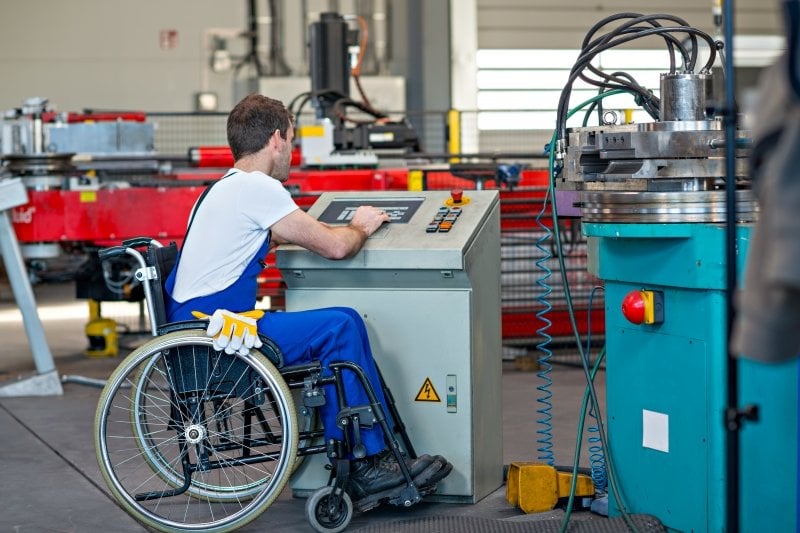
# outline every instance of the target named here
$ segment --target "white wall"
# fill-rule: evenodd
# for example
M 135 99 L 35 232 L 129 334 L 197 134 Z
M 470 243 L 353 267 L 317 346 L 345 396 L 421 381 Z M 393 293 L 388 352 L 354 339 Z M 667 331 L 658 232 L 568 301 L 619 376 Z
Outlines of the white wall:
M 147 111 L 191 111 L 194 106 L 193 94 L 203 88 L 219 93 L 221 110 L 230 109 L 233 82 L 231 73 L 217 74 L 209 72 L 206 32 L 212 28 L 245 29 L 247 24 L 246 1 L 242 0 L 0 0 L 0 111 L 19 106 L 27 96 L 45 96 L 62 111 L 78 111 L 82 109 L 141 109 Z M 711 32 L 711 0 L 477 0 L 478 48 L 576 48 L 590 26 L 604 16 L 621 11 L 662 12 L 683 16 L 691 24 Z M 737 0 L 737 32 L 748 34 L 783 33 L 778 0 Z M 303 73 L 304 39 L 299 0 L 284 0 L 285 58 L 297 72 Z M 402 28 L 406 35 L 393 35 L 393 72 L 404 71 L 407 43 L 419 34 L 419 29 Z M 307 0 L 308 16 L 337 6 L 343 12 L 351 11 L 356 1 Z M 160 30 L 178 30 L 177 47 L 167 51 L 159 47 Z M 396 19 L 401 20 L 410 0 L 386 0 Z M 267 16 L 267 1 L 256 2 L 261 16 Z M 244 42 L 240 42 L 233 52 L 244 52 Z M 659 40 L 652 39 L 653 46 L 660 46 Z M 448 64 L 436 70 L 450 69 Z M 413 87 L 414 80 L 406 80 Z
M 3 73 L 0 89 L 0 110 L 19 106 L 26 97 L 47 96 L 61 111 L 76 111 L 84 108 L 143 109 L 149 111 L 167 110 L 174 111 L 193 109 L 193 93 L 201 88 L 202 77 L 207 56 L 204 50 L 203 33 L 206 28 L 217 27 L 245 28 L 246 23 L 245 2 L 224 0 L 3 0 L 0 4 L 0 69 Z M 210 74 L 208 88 L 218 91 L 223 99 L 228 98 L 231 90 L 228 76 Z M 177 46 L 169 51 L 161 49 L 159 43 L 160 30 L 178 31 Z
M 219 110 L 226 111 L 232 107 L 234 76 L 232 72 L 214 73 L 208 68 L 210 48 L 209 32 L 234 33 L 248 29 L 247 0 L 0 0 L 0 69 L 3 73 L 0 89 L 0 111 L 21 105 L 24 99 L 33 96 L 47 97 L 62 111 L 78 111 L 85 108 L 141 109 L 147 111 L 190 111 L 194 109 L 194 93 L 203 89 L 219 93 Z M 285 60 L 295 75 L 307 75 L 306 41 L 308 23 L 319 19 L 319 12 L 337 10 L 341 13 L 355 13 L 361 0 L 282 0 L 283 30 L 281 40 Z M 257 0 L 256 6 L 259 22 L 262 65 L 266 63 L 270 24 L 268 0 Z M 377 13 L 392 9 L 400 21 L 407 0 L 373 0 L 372 9 Z M 160 46 L 159 37 L 161 30 L 177 30 L 177 47 L 165 51 Z M 233 54 L 242 55 L 248 51 L 249 44 L 244 38 L 232 40 L 229 48 Z M 404 39 L 398 45 L 390 45 L 390 60 L 405 61 Z M 386 45 L 386 28 L 371 35 L 372 46 Z M 244 69 L 239 72 L 241 78 L 249 72 Z

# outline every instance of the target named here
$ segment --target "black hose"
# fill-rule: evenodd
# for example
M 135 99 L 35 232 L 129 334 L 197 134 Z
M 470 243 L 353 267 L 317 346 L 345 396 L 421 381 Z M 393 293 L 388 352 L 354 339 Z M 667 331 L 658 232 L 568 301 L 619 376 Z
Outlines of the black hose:
M 252 64 L 258 77 L 263 76 L 264 72 L 263 66 L 258 55 L 259 39 L 258 25 L 256 4 L 256 0 L 248 0 L 248 31 L 249 51 L 234 68 L 234 73 L 238 74 L 239 70 L 248 64 Z
M 634 13 L 625 13 L 606 18 L 594 26 L 589 32 L 584 40 L 584 47 L 574 65 L 569 78 L 560 96 L 557 113 L 557 139 L 563 141 L 566 137 L 566 113 L 573 85 L 576 79 L 580 78 L 590 83 L 608 89 L 621 89 L 639 95 L 637 101 L 653 118 L 658 119 L 658 99 L 639 85 L 622 80 L 619 76 L 608 78 L 601 74 L 606 81 L 590 79 L 583 73 L 584 69 L 595 70 L 591 65 L 591 61 L 601 52 L 640 38 L 657 35 L 665 38 L 668 49 L 672 50 L 676 47 L 681 50 L 684 60 L 684 64 L 696 66 L 697 45 L 693 45 L 690 53 L 671 33 L 685 33 L 695 38 L 699 36 L 709 44 L 710 56 L 702 70 L 709 70 L 716 59 L 716 44 L 711 36 L 700 30 L 687 26 L 667 26 L 653 25 L 654 18 L 663 18 L 675 22 L 683 22 L 682 19 L 667 15 L 640 16 Z M 601 27 L 610 21 L 633 17 L 633 19 L 602 37 L 591 41 L 593 34 Z M 651 27 L 633 27 L 643 22 L 649 22 Z M 671 65 L 674 65 L 674 57 L 671 53 Z

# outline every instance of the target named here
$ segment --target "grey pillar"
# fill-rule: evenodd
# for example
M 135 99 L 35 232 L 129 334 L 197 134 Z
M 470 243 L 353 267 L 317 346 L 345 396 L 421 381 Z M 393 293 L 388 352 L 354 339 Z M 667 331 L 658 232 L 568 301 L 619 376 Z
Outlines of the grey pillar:
M 0 249 L 15 299 L 23 318 L 24 328 L 29 341 L 38 375 L 28 379 L 8 384 L 0 388 L 0 397 L 15 396 L 25 396 L 58 395 L 62 394 L 62 390 L 55 366 L 37 310 L 33 293 L 18 243 L 9 215 L 10 208 L 28 203 L 27 191 L 19 178 L 0 181 Z

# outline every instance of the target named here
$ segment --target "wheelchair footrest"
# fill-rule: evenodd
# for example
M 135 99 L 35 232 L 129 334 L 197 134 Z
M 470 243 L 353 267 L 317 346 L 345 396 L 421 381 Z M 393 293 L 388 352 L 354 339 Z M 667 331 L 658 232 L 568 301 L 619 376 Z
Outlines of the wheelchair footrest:
M 397 506 L 410 507 L 418 503 L 426 496 L 436 491 L 436 485 L 419 488 L 411 485 L 407 485 L 392 488 L 378 493 L 368 495 L 361 499 L 354 502 L 354 509 L 358 512 L 365 512 L 375 508 L 385 503 Z

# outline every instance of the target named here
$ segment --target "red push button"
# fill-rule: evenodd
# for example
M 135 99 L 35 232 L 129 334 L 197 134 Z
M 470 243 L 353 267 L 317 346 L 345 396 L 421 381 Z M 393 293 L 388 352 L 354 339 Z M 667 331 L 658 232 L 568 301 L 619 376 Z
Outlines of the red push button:
M 635 290 L 628 293 L 623 299 L 621 308 L 624 317 L 633 324 L 643 324 L 645 317 L 645 301 L 642 295 L 642 291 Z
M 451 197 L 453 204 L 458 204 L 462 203 L 463 194 L 463 190 L 459 189 L 454 189 L 452 190 L 451 191 Z
M 621 308 L 624 317 L 634 324 L 659 324 L 664 322 L 664 300 L 662 291 L 644 290 L 635 290 L 630 292 L 624 297 Z

